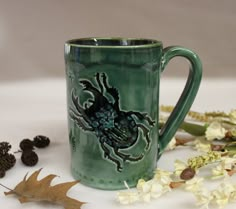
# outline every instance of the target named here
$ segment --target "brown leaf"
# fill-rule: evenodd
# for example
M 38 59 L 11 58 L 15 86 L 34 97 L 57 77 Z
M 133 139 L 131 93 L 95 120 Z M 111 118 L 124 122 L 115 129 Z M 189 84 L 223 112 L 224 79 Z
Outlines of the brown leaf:
M 17 195 L 20 202 L 23 203 L 35 201 L 47 201 L 52 203 L 56 203 L 62 205 L 66 209 L 79 209 L 84 203 L 66 196 L 67 193 L 70 188 L 79 182 L 80 181 L 75 181 L 58 184 L 54 186 L 50 186 L 52 181 L 56 176 L 57 175 L 51 174 L 38 181 L 37 178 L 41 170 L 41 169 L 37 171 L 36 171 L 30 176 L 29 176 L 27 180 L 27 173 L 23 179 L 19 184 L 18 183 L 14 189 L 8 192 L 5 192 L 5 195 L 13 194 Z

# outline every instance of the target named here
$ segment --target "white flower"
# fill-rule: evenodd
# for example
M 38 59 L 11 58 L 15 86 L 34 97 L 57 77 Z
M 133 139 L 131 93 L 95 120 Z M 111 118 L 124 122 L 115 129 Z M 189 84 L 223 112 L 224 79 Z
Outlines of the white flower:
M 236 185 L 233 185 L 232 182 L 226 181 L 225 181 L 219 186 L 218 190 L 223 192 L 226 195 L 224 196 L 228 196 L 228 201 L 235 201 L 236 199 Z
M 222 164 L 220 164 L 218 165 L 212 169 L 212 177 L 210 178 L 215 179 L 216 179 L 224 177 L 228 177 L 228 173 L 227 172 Z
M 163 194 L 167 192 L 171 191 L 170 184 L 172 181 L 171 175 L 173 175 L 173 172 L 165 171 L 167 170 L 157 169 L 155 173 L 154 178 L 153 177 L 154 182 L 159 182 L 162 186 L 163 187 L 162 192 Z
M 204 179 L 200 177 L 201 178 L 197 177 L 194 177 L 194 178 L 185 182 L 185 190 L 190 191 L 194 193 L 200 191 L 202 187 L 202 184 Z
M 223 169 L 232 170 L 233 169 L 236 163 L 236 158 L 234 157 L 224 157 L 220 158 L 222 159 L 222 166 L 225 168 Z
M 202 138 L 199 137 L 199 138 L 194 141 L 194 147 L 197 151 L 202 152 L 207 152 L 211 151 L 211 143 L 207 141 Z
M 183 170 L 187 168 L 188 166 L 186 163 L 177 159 L 176 161 L 175 159 L 174 165 L 175 169 L 174 174 L 178 177 L 179 177 Z
M 167 151 L 168 151 L 172 150 L 176 148 L 176 139 L 177 138 L 173 137 L 165 149 Z
M 137 192 L 133 192 L 128 190 L 129 191 L 124 191 L 118 192 L 117 196 L 117 200 L 122 204 L 131 204 L 138 201 L 139 199 L 139 194 Z
M 139 192 L 145 193 L 150 192 L 151 188 L 152 180 L 146 181 L 143 179 L 139 179 L 137 186 L 136 186 Z
M 209 208 L 209 204 L 210 204 L 213 198 L 212 194 L 207 189 L 203 189 L 201 190 L 200 190 L 194 193 L 195 196 L 197 200 L 197 203 L 196 203 L 199 207 L 200 205 L 202 209 L 207 209 Z
M 236 199 L 236 185 L 233 185 L 231 183 L 231 187 L 232 185 L 233 187 L 234 188 L 230 195 L 230 201 L 234 201 L 235 203 Z
M 216 179 L 224 177 L 228 177 L 229 176 L 227 170 L 231 170 L 234 169 L 235 164 L 236 162 L 236 158 L 226 157 L 222 157 L 221 159 L 221 163 L 212 169 L 212 179 Z
M 153 179 L 157 181 L 159 181 L 163 184 L 168 185 L 171 183 L 171 180 L 172 182 L 171 175 L 174 173 L 160 169 L 157 169 L 155 172 L 154 178 Z
M 225 137 L 226 132 L 227 132 L 225 128 L 223 128 L 221 124 L 218 122 L 215 121 L 213 122 L 208 126 L 206 131 L 205 134 L 207 140 L 211 141 L 215 139 L 223 139 L 221 138 Z
M 232 110 L 231 110 L 230 114 L 229 112 L 229 117 L 231 122 L 236 124 L 236 109 Z
M 150 198 L 156 198 L 160 197 L 163 193 L 163 186 L 159 183 L 152 180 L 146 181 L 142 179 L 141 178 L 138 182 L 137 187 L 138 191 L 139 191 L 140 197 L 144 202 L 148 202 L 152 199 Z
M 150 192 L 151 196 L 151 197 L 156 199 L 162 195 L 163 193 L 164 195 L 164 187 L 160 184 L 158 182 L 154 182 L 152 185 Z
M 233 186 L 233 183 L 229 181 L 225 181 L 218 187 L 222 189 L 223 187 L 223 189 L 227 195 L 231 195 L 231 193 L 236 191 L 236 188 L 234 184 Z
M 142 179 L 138 180 L 137 189 L 141 199 L 145 202 L 148 202 L 152 199 L 150 198 L 155 198 L 155 199 L 159 197 L 165 193 L 171 190 L 171 189 L 169 186 L 169 184 L 163 184 L 164 180 L 159 181 L 155 179 L 152 179 L 148 181 L 146 181 Z
M 234 187 L 231 183 L 227 183 L 225 182 L 221 184 L 217 189 L 212 191 L 213 201 L 221 208 L 222 208 L 229 202 L 230 198 L 232 192 L 235 192 L 235 188 Z

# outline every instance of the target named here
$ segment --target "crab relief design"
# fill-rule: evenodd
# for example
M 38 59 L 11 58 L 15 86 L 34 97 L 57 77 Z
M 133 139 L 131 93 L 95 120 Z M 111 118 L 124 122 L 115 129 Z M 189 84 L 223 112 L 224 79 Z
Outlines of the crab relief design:
M 136 142 L 142 138 L 145 140 L 146 145 L 145 149 L 147 150 L 150 144 L 149 131 L 149 127 L 154 125 L 154 121 L 145 113 L 141 113 L 136 111 L 125 111 L 120 109 L 119 102 L 119 93 L 116 88 L 109 86 L 106 73 L 97 73 L 95 76 L 95 82 L 97 83 L 97 87 L 90 81 L 86 79 L 82 79 L 78 82 L 83 86 L 83 91 L 89 92 L 93 97 L 84 102 L 82 106 L 78 98 L 72 89 L 72 101 L 73 107 L 70 108 L 70 117 L 76 124 L 79 127 L 84 131 L 93 132 L 96 136 L 102 150 L 105 158 L 116 164 L 117 171 L 121 172 L 122 168 L 121 162 L 130 161 L 134 162 L 141 160 L 144 156 L 142 153 L 138 156 L 133 156 L 123 153 L 119 150 L 130 148 L 135 145 Z M 114 150 L 113 157 L 108 146 Z M 144 137 L 138 137 L 142 131 Z M 108 98 L 104 94 L 112 96 Z

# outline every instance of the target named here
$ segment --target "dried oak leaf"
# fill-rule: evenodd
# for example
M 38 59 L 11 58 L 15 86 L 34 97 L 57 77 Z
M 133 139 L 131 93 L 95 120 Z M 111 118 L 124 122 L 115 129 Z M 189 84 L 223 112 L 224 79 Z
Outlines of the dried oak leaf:
M 47 201 L 52 203 L 56 203 L 62 205 L 66 209 L 78 209 L 85 203 L 69 197 L 66 194 L 70 188 L 79 182 L 79 181 L 68 182 L 59 184 L 52 186 L 50 185 L 52 181 L 56 176 L 57 175 L 51 174 L 38 181 L 37 178 L 41 170 L 41 169 L 36 171 L 30 176 L 26 180 L 27 176 L 27 173 L 23 180 L 19 184 L 18 183 L 14 189 L 8 192 L 5 192 L 5 195 L 13 194 L 17 195 L 20 202 L 23 203 L 35 201 Z

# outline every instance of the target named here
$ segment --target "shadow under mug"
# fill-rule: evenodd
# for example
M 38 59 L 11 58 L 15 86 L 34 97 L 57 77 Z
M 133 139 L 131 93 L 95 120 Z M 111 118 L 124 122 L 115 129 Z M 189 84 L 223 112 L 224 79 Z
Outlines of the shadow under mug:
M 65 42 L 65 56 L 67 92 L 69 139 L 71 152 L 71 167 L 74 178 L 89 186 L 102 189 L 112 190 L 125 188 L 124 181 L 131 187 L 136 186 L 138 179 L 142 178 L 146 180 L 152 178 L 157 165 L 157 161 L 183 121 L 193 102 L 199 88 L 202 72 L 202 66 L 199 57 L 191 50 L 178 46 L 171 46 L 163 49 L 162 42 L 156 40 L 127 38 L 82 38 Z M 160 75 L 169 61 L 176 56 L 185 57 L 190 63 L 189 75 L 184 89 L 173 111 L 164 126 L 159 131 L 159 93 Z

